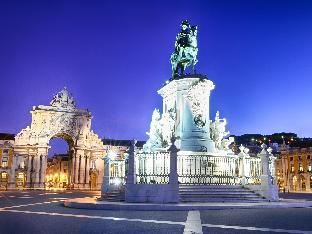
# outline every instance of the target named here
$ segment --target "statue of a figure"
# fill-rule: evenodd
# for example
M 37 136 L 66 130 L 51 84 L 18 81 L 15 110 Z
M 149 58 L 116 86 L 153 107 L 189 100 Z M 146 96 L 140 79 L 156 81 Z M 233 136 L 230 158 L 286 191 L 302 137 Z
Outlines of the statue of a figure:
M 160 119 L 161 125 L 161 129 L 163 144 L 165 147 L 169 145 L 170 145 L 171 139 L 174 133 L 176 116 L 176 113 L 174 109 L 170 109 L 169 111 L 163 114 L 161 120 Z
M 160 113 L 158 109 L 153 110 L 152 119 L 150 126 L 150 131 L 146 133 L 149 137 L 149 138 L 143 147 L 143 150 L 146 151 L 152 151 L 154 147 L 155 148 L 161 148 L 162 146 L 163 141 L 162 138 L 161 125 L 160 120 L 161 122 L 161 117 Z
M 64 89 L 57 93 L 53 98 L 53 99 L 50 103 L 51 106 L 59 108 L 71 109 L 75 109 L 76 108 L 74 99 L 73 98 L 68 91 L 66 87 L 64 87 Z
M 175 48 L 174 52 L 172 54 L 170 59 L 172 67 L 172 77 L 174 80 L 175 76 L 179 75 L 179 69 L 181 73 L 183 75 L 185 70 L 187 66 L 192 66 L 192 69 L 193 73 L 195 72 L 194 67 L 195 65 L 198 61 L 196 57 L 197 57 L 198 50 L 197 45 L 197 26 L 190 26 L 189 22 L 186 20 L 184 20 L 181 25 L 182 28 L 180 34 L 179 32 L 176 38 L 175 47 Z
M 223 139 L 229 135 L 229 131 L 226 131 L 225 125 L 226 127 L 227 122 L 225 118 L 221 119 L 220 119 L 219 115 L 219 111 L 216 112 L 215 121 L 211 123 L 210 128 L 211 134 L 211 138 L 215 143 L 217 149 L 222 150 L 228 150 L 229 145 L 235 140 L 233 139 L 235 138 L 231 137 L 228 139 Z

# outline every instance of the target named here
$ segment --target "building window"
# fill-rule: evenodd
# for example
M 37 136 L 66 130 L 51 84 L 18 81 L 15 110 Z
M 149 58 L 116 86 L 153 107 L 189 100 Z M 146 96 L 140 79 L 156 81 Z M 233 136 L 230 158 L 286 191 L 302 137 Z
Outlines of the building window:
M 301 161 L 301 156 L 298 156 L 298 160 Z
M 9 150 L 7 149 L 3 149 L 3 152 L 1 166 L 4 167 L 8 167 L 8 162 L 9 154 Z
M 308 167 L 308 171 L 311 172 L 312 172 L 312 165 L 309 165 Z
M 302 164 L 299 164 L 299 171 L 302 172 L 303 172 L 303 168 Z
M 311 156 L 309 155 L 308 154 L 307 159 L 311 159 Z
M 291 166 L 291 172 L 294 172 L 294 166 Z
M 2 180 L 3 179 L 7 179 L 7 173 L 6 172 L 2 172 L 1 175 Z
M 293 161 L 293 157 L 290 157 L 290 161 Z

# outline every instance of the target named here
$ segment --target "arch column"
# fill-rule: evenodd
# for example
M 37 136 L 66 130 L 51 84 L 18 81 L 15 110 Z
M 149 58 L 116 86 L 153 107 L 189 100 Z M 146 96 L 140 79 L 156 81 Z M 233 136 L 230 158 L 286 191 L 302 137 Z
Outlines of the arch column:
M 90 189 L 90 153 L 89 151 L 86 155 L 86 164 L 85 168 L 86 168 L 85 172 L 85 176 L 86 180 L 85 179 L 86 187 L 86 188 Z
M 16 187 L 16 164 L 17 166 L 16 159 L 18 157 L 13 157 L 13 163 L 11 167 L 10 172 L 8 187 L 10 189 L 15 189 Z
M 70 183 L 73 184 L 75 183 L 75 166 L 76 158 L 75 151 L 73 151 L 71 157 L 71 159 L 70 164 L 71 162 L 70 169 Z
M 79 173 L 80 177 L 79 184 L 79 188 L 84 188 L 85 186 L 85 173 L 86 159 L 86 155 L 84 154 L 81 156 L 80 169 Z
M 39 179 L 40 175 L 40 156 L 37 154 L 38 155 L 34 156 L 33 164 L 34 166 L 34 170 L 33 181 L 34 189 L 39 189 L 40 187 Z
M 80 155 L 76 154 L 75 156 L 75 160 L 74 173 L 74 187 L 78 187 L 78 186 L 79 180 L 78 182 L 79 175 L 80 159 Z
M 40 183 L 40 187 L 45 188 L 46 184 L 46 177 L 47 161 L 47 155 L 42 155 L 41 162 L 41 168 Z
M 30 188 L 31 186 L 31 178 L 32 164 L 32 160 L 33 156 L 29 154 L 28 155 L 27 165 L 26 180 L 26 188 Z

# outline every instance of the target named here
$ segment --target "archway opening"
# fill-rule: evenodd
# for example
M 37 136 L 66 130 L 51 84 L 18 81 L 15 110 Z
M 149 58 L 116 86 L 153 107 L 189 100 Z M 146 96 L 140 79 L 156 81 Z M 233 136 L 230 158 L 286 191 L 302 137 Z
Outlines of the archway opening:
M 56 135 L 50 139 L 49 144 L 50 147 L 48 153 L 48 159 L 46 171 L 46 189 L 66 189 L 70 187 L 71 181 L 71 172 L 72 170 L 71 165 L 72 165 L 71 161 L 72 157 L 71 152 L 72 152 L 73 142 L 69 136 L 65 135 Z

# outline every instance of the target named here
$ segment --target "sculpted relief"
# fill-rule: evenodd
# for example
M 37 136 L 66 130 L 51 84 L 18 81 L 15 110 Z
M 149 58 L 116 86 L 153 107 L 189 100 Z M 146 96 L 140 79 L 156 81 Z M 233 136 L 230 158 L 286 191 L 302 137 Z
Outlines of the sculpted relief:
M 190 88 L 187 93 L 187 98 L 192 112 L 193 120 L 195 124 L 198 128 L 203 128 L 207 123 L 207 117 L 209 105 L 208 98 L 207 94 L 208 94 L 210 90 L 214 89 L 214 86 L 212 82 L 208 80 L 200 80 L 198 81 L 193 83 L 193 84 Z

